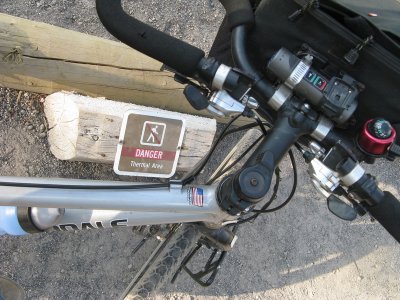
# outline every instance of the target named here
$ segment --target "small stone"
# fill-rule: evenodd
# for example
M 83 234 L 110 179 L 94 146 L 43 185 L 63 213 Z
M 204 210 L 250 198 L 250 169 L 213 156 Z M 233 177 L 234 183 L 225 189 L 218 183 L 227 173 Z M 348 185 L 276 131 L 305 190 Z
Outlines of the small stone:
M 99 136 L 95 135 L 93 135 L 92 138 L 94 141 L 98 141 L 99 140 Z
M 24 115 L 26 112 L 24 109 L 21 109 L 20 112 L 20 114 Z
M 30 124 L 27 126 L 28 131 L 29 130 L 33 130 L 34 126 Z
M 44 130 L 46 129 L 44 124 L 41 124 L 39 127 L 39 131 L 42 132 L 46 131 Z
M 39 135 L 40 138 L 44 138 L 47 137 L 47 133 L 45 132 L 41 132 Z
M 132 264 L 129 264 L 128 267 L 128 269 L 131 269 L 132 268 Z

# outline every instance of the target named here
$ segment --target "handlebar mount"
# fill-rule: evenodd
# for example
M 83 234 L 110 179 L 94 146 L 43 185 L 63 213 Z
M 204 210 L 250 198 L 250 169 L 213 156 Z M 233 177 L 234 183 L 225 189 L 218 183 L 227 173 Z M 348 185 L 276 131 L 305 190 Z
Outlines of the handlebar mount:
M 318 120 L 314 119 L 312 112 L 310 116 L 308 106 L 303 104 L 295 99 L 291 99 L 279 113 L 278 117 L 273 127 L 246 163 L 243 169 L 236 174 L 225 179 L 220 185 L 218 192 L 218 201 L 221 207 L 231 215 L 237 215 L 246 212 L 260 202 L 268 192 L 271 184 L 271 180 L 275 169 L 283 157 L 301 136 L 307 135 L 312 133 L 318 125 Z

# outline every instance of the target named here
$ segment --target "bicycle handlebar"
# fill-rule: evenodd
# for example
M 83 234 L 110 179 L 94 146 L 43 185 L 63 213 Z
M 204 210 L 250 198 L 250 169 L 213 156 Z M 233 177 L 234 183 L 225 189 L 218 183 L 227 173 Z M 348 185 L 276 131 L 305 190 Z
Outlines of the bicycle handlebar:
M 371 215 L 400 243 L 400 201 L 389 192 L 385 191 L 382 199 L 380 203 L 379 203 L 374 206 L 366 206 L 366 208 Z
M 121 5 L 121 0 L 96 0 L 96 7 L 99 18 L 108 31 L 119 40 L 131 47 L 167 65 L 183 75 L 192 76 L 197 73 L 198 64 L 205 55 L 203 51 L 193 46 L 168 35 L 126 14 Z

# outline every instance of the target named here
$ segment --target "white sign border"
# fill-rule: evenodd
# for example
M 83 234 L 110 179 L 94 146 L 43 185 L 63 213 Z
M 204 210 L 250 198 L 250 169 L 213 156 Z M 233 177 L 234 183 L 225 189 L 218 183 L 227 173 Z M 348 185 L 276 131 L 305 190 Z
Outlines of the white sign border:
M 126 111 L 123 117 L 116 154 L 114 161 L 113 171 L 118 175 L 125 176 L 149 177 L 160 178 L 171 178 L 175 174 L 183 140 L 186 128 L 186 120 L 183 118 L 172 113 L 166 112 L 158 112 L 142 110 L 135 110 L 131 109 Z M 123 144 L 124 140 L 123 139 L 125 135 L 128 119 L 131 114 L 163 118 L 178 120 L 182 121 L 182 126 L 177 148 L 176 154 L 171 173 L 167 174 L 143 173 L 139 172 L 135 172 L 121 171 L 118 169 L 122 152 Z

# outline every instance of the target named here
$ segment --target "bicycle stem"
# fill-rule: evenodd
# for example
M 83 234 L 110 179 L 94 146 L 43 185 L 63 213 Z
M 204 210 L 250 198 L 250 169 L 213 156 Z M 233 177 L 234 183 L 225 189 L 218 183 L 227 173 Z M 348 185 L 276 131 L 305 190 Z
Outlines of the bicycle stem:
M 275 125 L 261 143 L 240 171 L 221 182 L 218 191 L 217 199 L 219 204 L 222 209 L 232 215 L 238 215 L 247 212 L 265 197 L 270 188 L 272 177 L 275 169 L 284 156 L 295 142 L 302 136 L 311 134 L 318 125 L 318 121 L 308 115 L 307 106 L 300 104 L 295 98 L 285 104 L 279 112 Z

